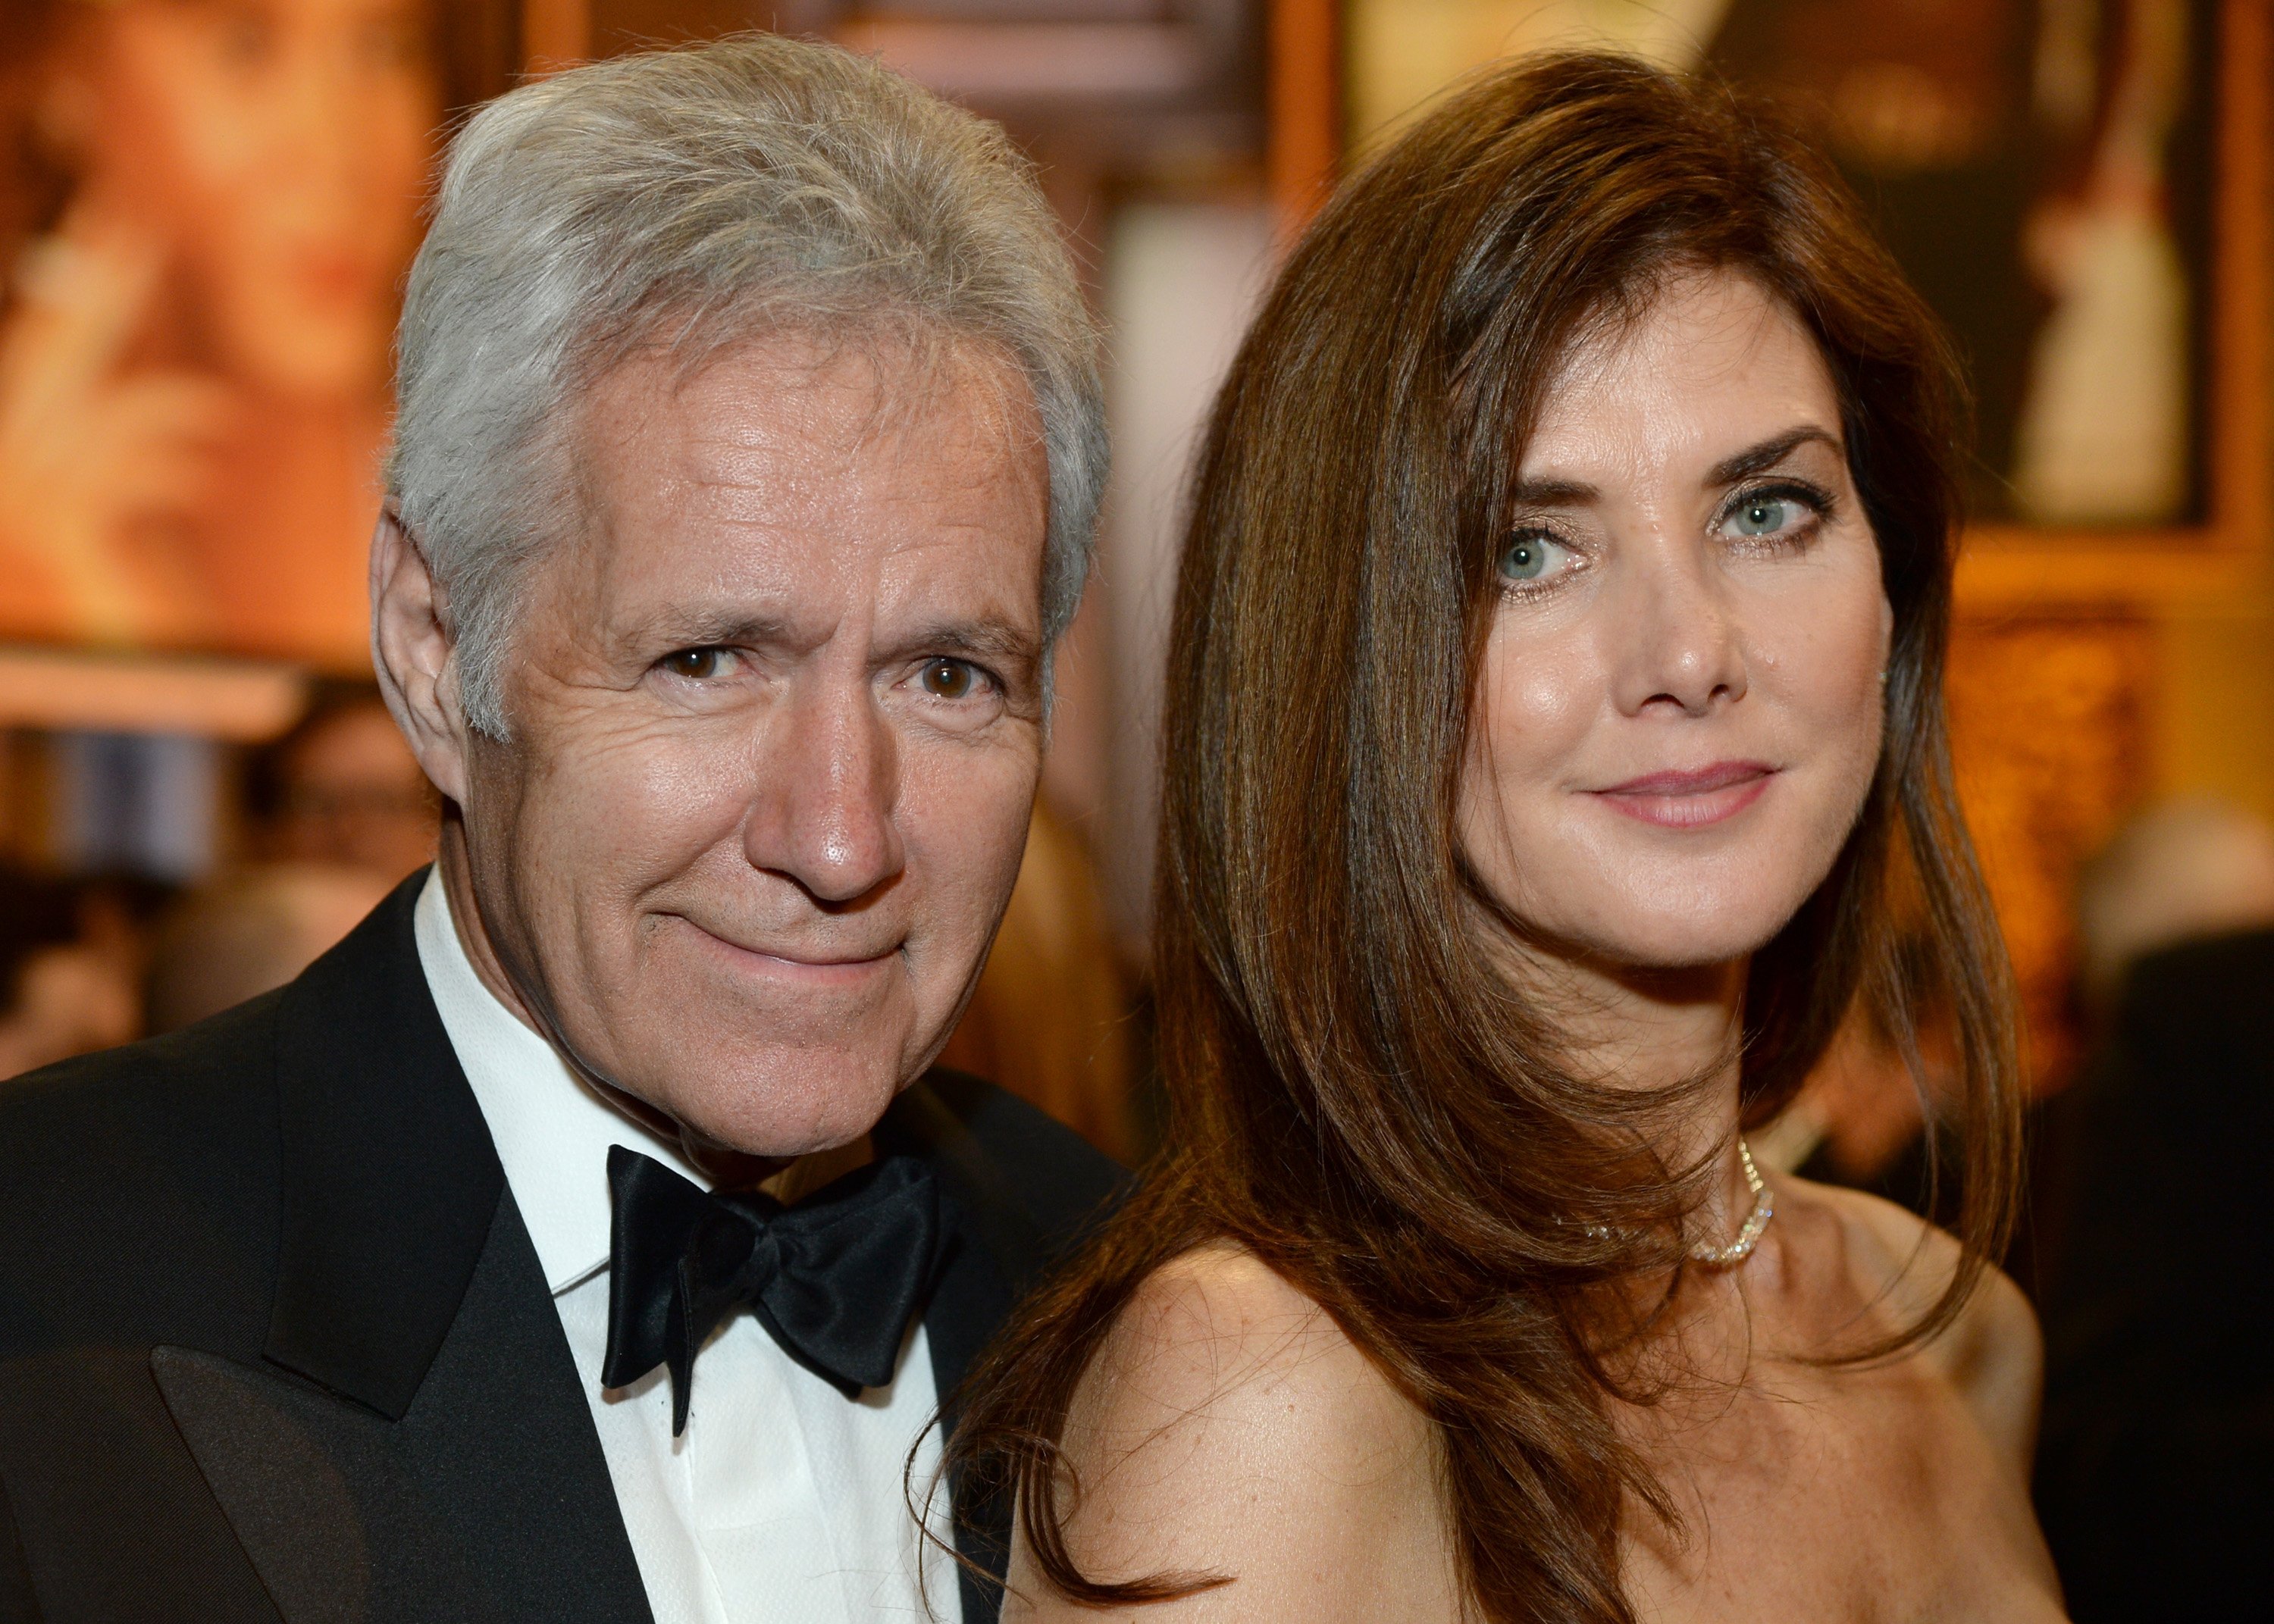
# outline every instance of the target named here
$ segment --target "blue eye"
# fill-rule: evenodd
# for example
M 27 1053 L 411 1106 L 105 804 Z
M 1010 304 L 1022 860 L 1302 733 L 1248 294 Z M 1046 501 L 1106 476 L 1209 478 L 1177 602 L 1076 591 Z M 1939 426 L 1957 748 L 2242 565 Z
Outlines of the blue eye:
M 1762 536 L 1773 534 L 1787 527 L 1793 521 L 1795 503 L 1781 498 L 1759 498 L 1745 503 L 1733 514 L 1733 522 L 1738 533 L 1746 536 Z
M 1510 538 L 1504 545 L 1499 561 L 1499 573 L 1504 580 L 1519 581 L 1535 580 L 1542 574 L 1547 565 L 1550 548 L 1555 545 L 1540 534 L 1520 532 Z
M 1715 528 L 1718 535 L 1736 541 L 1773 541 L 1781 547 L 1788 544 L 1804 546 L 1815 532 L 1818 523 L 1834 513 L 1836 504 L 1831 492 L 1797 482 L 1784 482 L 1739 493 L 1724 511 Z

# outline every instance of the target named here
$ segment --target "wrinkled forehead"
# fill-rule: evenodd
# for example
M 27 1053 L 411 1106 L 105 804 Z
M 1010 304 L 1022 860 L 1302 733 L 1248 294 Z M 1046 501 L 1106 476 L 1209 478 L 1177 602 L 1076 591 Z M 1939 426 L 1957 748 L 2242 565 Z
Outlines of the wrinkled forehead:
M 1043 451 L 1039 416 L 1027 380 L 1005 350 L 919 322 L 880 320 L 855 325 L 803 326 L 734 338 L 636 343 L 586 373 L 572 395 L 569 437 L 578 493 L 589 512 L 603 514 L 663 465 L 687 477 L 721 474 L 747 450 L 780 451 L 778 477 L 797 472 L 817 480 L 839 477 L 858 465 L 953 449 L 931 474 L 960 471 L 975 481 L 1033 473 Z
M 796 331 L 712 350 L 692 366 L 681 354 L 652 346 L 636 351 L 582 390 L 565 440 L 577 511 L 540 570 L 553 584 L 632 613 L 681 613 L 699 599 L 723 613 L 799 614 L 867 592 L 954 599 L 967 612 L 1039 621 L 1048 478 L 1035 408 L 1022 375 L 1002 354 L 980 345 L 900 332 L 847 334 Z

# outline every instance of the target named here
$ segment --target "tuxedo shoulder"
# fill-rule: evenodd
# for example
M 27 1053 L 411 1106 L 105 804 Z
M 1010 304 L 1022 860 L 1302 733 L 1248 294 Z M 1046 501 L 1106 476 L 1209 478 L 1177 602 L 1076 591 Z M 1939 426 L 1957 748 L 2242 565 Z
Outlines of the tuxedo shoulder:
M 1013 1206 L 1044 1232 L 1060 1236 L 1084 1228 L 1118 1198 L 1128 1180 L 1127 1170 L 1056 1119 L 999 1086 L 965 1073 L 936 1067 L 920 1081 L 921 1095 L 903 1101 L 912 1109 L 894 1113 L 900 1122 L 916 1124 L 920 1134 L 928 1117 L 935 1145 L 947 1124 L 981 1165 L 994 1196 Z
M 94 1341 L 177 1341 L 218 1348 L 237 1340 L 238 1327 L 264 1311 L 275 1242 L 278 1135 L 274 1086 L 274 995 L 177 1034 L 64 1062 L 0 1084 L 0 1229 L 10 1240 L 0 1251 L 0 1360 L 44 1348 Z
M 2274 971 L 2274 929 L 2260 928 L 2191 938 L 2142 956 L 2133 971 L 2135 981 L 2154 985 L 2172 983 L 2193 988 L 2208 980 L 2231 979 L 2242 981 L 2249 989 L 2263 986 L 2264 977 Z
M 270 994 L 178 1033 L 58 1063 L 0 1084 L 0 1192 L 12 1202 L 83 1186 L 124 1194 L 117 1181 L 123 1175 L 151 1176 L 224 1149 L 230 1139 L 244 1140 L 257 1117 L 274 1133 L 273 1079 L 276 994 Z

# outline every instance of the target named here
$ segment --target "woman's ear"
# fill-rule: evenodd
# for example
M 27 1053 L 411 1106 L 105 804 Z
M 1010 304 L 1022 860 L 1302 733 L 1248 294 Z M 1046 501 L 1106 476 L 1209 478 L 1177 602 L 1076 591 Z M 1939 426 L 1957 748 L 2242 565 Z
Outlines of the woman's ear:
M 468 729 L 460 698 L 455 645 L 448 628 L 443 595 L 422 550 L 390 508 L 381 512 L 373 538 L 370 568 L 374 669 L 386 703 L 430 781 L 449 800 L 463 805 L 466 789 Z

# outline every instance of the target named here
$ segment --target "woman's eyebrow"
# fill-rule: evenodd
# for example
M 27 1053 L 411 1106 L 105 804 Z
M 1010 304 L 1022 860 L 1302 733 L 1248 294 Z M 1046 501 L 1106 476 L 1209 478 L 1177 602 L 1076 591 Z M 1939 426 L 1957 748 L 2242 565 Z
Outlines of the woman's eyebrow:
M 1813 442 L 1825 444 L 1845 456 L 1839 437 L 1816 425 L 1803 425 L 1758 443 L 1721 461 L 1709 470 L 1703 484 L 1709 489 L 1728 485 L 1774 466 L 1800 446 Z
M 1526 508 L 1542 508 L 1582 506 L 1598 500 L 1601 493 L 1597 486 L 1583 481 L 1557 478 L 1537 478 L 1520 481 L 1510 492 L 1513 504 Z

